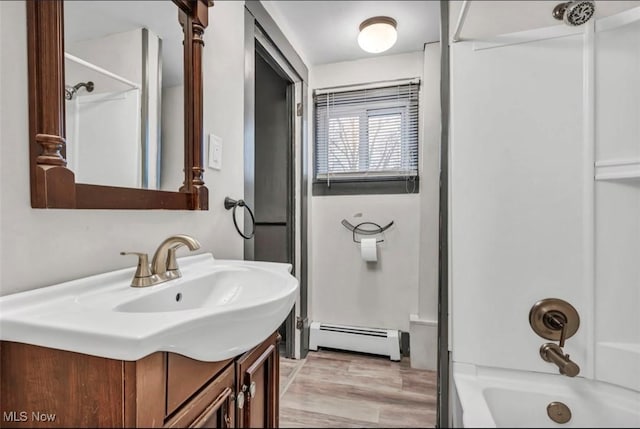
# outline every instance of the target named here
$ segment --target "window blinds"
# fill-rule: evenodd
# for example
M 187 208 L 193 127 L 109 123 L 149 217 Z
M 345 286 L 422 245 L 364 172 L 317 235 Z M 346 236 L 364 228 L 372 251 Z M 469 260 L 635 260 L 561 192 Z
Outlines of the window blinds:
M 419 79 L 384 86 L 348 90 L 340 89 L 317 91 L 314 99 L 315 109 L 315 177 L 320 180 L 348 180 L 377 179 L 418 176 L 418 127 Z

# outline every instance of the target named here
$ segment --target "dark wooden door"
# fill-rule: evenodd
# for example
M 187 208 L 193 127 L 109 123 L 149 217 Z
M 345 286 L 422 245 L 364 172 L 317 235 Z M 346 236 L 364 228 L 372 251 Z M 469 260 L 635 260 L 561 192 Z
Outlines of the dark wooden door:
M 279 357 L 277 339 L 275 333 L 266 341 L 237 360 L 238 393 L 245 401 L 238 401 L 238 414 L 237 418 L 240 426 L 248 428 L 273 428 L 278 427 L 279 420 L 278 416 L 279 374 Z

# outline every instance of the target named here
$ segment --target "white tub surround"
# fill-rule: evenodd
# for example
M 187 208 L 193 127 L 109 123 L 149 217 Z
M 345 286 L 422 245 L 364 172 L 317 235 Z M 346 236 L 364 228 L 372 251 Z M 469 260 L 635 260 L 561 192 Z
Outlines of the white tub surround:
M 579 27 L 557 26 L 531 30 L 486 41 L 462 41 L 451 46 L 451 237 L 450 241 L 453 357 L 456 369 L 455 384 L 463 409 L 465 426 L 556 426 L 545 416 L 544 402 L 563 401 L 572 409 L 573 419 L 564 426 L 633 427 L 640 426 L 640 287 L 640 180 L 637 166 L 640 158 L 640 7 L 590 22 Z M 528 323 L 529 310 L 537 300 L 556 297 L 572 304 L 580 315 L 580 326 L 575 336 L 567 339 L 564 350 L 581 369 L 578 378 L 559 376 L 557 366 L 540 358 L 539 348 L 546 341 L 535 334 Z M 499 373 L 481 369 L 471 375 L 460 364 L 481 368 L 502 368 Z
M 503 427 L 507 428 L 526 427 L 564 427 L 568 428 L 581 427 L 622 427 L 635 428 L 640 427 L 640 393 L 622 388 L 606 383 L 579 378 L 571 379 L 563 376 L 492 368 L 455 363 L 453 368 L 454 380 L 462 408 L 462 419 L 464 427 Z M 571 410 L 571 420 L 561 425 L 551 420 L 547 413 L 547 407 L 551 402 L 563 402 Z
M 595 36 L 595 128 L 596 136 L 595 159 L 596 171 L 595 194 L 596 267 L 595 272 L 595 378 L 640 391 L 640 284 L 640 179 L 640 61 L 640 6 L 597 21 Z
M 451 125 L 451 217 L 450 230 L 453 361 L 528 371 L 557 373 L 557 367 L 541 359 L 538 350 L 544 342 L 529 326 L 529 312 L 533 304 L 544 298 L 560 298 L 572 304 L 580 315 L 581 325 L 576 335 L 567 340 L 565 350 L 582 369 L 581 375 L 593 377 L 592 331 L 593 313 L 593 235 L 592 212 L 584 209 L 593 191 L 593 164 L 588 165 L 582 160 L 593 148 L 584 133 L 584 106 L 588 101 L 584 89 L 584 36 L 573 34 L 547 39 L 543 28 L 538 40 L 474 51 L 474 42 L 458 42 L 451 47 L 452 110 Z
M 581 322 L 576 335 L 566 341 L 564 350 L 581 368 L 580 376 L 640 391 L 640 288 L 640 180 L 637 169 L 640 152 L 640 50 L 640 7 L 592 21 L 576 29 L 565 26 L 542 28 L 494 39 L 490 46 L 475 40 L 452 45 L 451 238 L 451 268 L 453 361 L 462 363 L 557 374 L 558 367 L 541 359 L 538 350 L 543 341 L 530 328 L 526 317 L 533 303 L 543 298 L 561 298 L 577 308 Z M 509 353 L 504 353 L 503 344 L 509 344 Z
M 596 351 L 598 358 L 596 368 L 598 379 L 630 388 L 640 392 L 640 343 L 604 342 L 599 342 L 596 346 Z

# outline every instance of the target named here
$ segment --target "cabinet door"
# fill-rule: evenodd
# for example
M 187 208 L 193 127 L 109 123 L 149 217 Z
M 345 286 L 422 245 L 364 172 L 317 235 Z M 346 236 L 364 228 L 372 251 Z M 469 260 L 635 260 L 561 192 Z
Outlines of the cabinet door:
M 244 403 L 238 402 L 238 421 L 242 427 L 253 428 L 273 428 L 278 427 L 279 369 L 279 357 L 277 339 L 275 333 L 269 339 L 237 361 L 238 392 L 244 395 Z
M 168 353 L 166 365 L 166 415 L 171 415 L 175 411 L 191 397 L 203 387 L 209 383 L 214 377 L 226 368 L 232 359 L 218 362 L 205 362 L 192 359 L 178 354 Z
M 235 418 L 234 414 L 235 410 L 235 372 L 234 365 L 229 365 L 227 369 L 217 376 L 198 394 L 192 399 L 185 403 L 165 425 L 165 428 L 182 428 L 186 427 L 203 428 L 235 428 Z
M 233 413 L 233 395 L 234 397 L 233 389 L 227 387 L 213 403 L 194 421 L 190 427 L 197 428 L 235 428 Z

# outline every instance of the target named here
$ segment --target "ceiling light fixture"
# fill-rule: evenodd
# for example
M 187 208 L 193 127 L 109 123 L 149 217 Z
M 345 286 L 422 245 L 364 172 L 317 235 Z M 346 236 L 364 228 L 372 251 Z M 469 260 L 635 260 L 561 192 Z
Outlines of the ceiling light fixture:
M 358 45 L 365 51 L 371 53 L 380 53 L 386 51 L 394 45 L 397 39 L 397 22 L 392 18 L 384 16 L 376 16 L 368 19 L 362 22 L 359 28 L 360 32 L 358 36 Z

